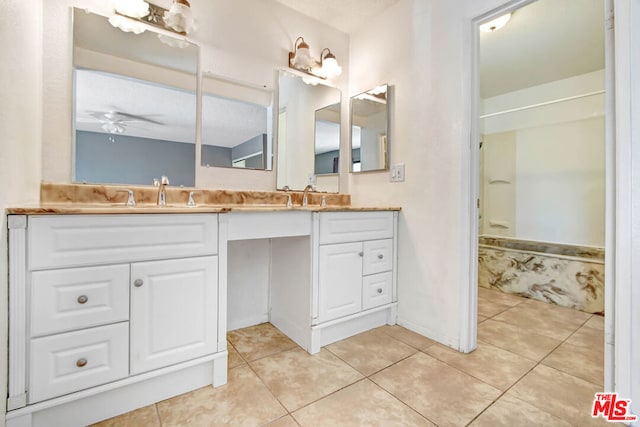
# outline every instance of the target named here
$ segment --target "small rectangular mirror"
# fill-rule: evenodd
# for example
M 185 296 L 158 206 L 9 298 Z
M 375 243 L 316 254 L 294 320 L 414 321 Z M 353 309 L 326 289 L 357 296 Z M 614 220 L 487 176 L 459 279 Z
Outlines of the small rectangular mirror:
M 219 167 L 268 170 L 272 170 L 273 124 L 273 90 L 259 87 L 208 74 L 203 77 L 202 104 L 202 132 L 201 165 L 207 167 Z
M 351 102 L 351 151 L 352 155 L 351 166 L 351 172 L 379 171 L 388 169 L 389 140 L 388 136 L 389 108 L 388 85 L 385 84 L 352 97 Z

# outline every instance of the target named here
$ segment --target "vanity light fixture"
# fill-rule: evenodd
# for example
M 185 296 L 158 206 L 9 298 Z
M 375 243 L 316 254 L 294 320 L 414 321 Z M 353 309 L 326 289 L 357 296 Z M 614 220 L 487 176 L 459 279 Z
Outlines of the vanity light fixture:
M 289 53 L 289 66 L 296 69 L 301 70 L 305 70 L 307 73 L 311 68 L 311 66 L 314 61 L 311 58 L 309 45 L 305 41 L 303 37 L 298 37 L 294 44 L 294 51 Z
M 293 69 L 309 74 L 315 78 L 330 79 L 341 74 L 343 68 L 338 65 L 335 55 L 331 52 L 329 48 L 325 48 L 321 51 L 320 60 L 318 61 L 311 56 L 309 46 L 305 41 L 303 37 L 298 37 L 294 43 L 294 50 L 289 52 L 289 57 L 288 66 Z
M 114 9 L 118 14 L 138 19 L 142 18 L 146 16 L 150 13 L 149 7 L 149 3 L 143 0 L 116 0 L 114 3 Z
M 331 52 L 329 48 L 324 48 L 321 53 L 320 68 L 319 73 L 329 79 L 338 76 L 342 73 L 342 67 L 338 65 L 335 55 Z
M 493 32 L 498 30 L 503 27 L 508 23 L 511 18 L 512 13 L 508 13 L 497 18 L 479 26 L 480 32 Z
M 164 13 L 163 18 L 166 26 L 173 31 L 182 34 L 190 34 L 196 30 L 196 24 L 188 0 L 174 0 L 170 9 Z
M 143 24 L 148 24 L 159 28 L 185 36 L 196 30 L 196 23 L 191 10 L 188 0 L 174 0 L 170 9 L 166 9 L 154 4 L 141 0 L 116 0 L 114 4 L 115 14 L 109 18 L 109 22 L 115 27 L 127 32 L 133 32 L 138 35 L 146 30 Z

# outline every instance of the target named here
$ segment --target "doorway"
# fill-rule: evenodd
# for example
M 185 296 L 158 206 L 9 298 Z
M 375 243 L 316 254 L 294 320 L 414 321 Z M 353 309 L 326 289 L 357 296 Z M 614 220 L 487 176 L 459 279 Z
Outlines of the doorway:
M 532 1 L 513 1 L 474 21 L 476 32 L 478 25 L 511 12 L 510 20 L 503 28 L 487 35 L 505 35 L 504 40 L 494 40 L 494 46 L 485 46 L 482 34 L 473 36 L 478 40 L 473 79 L 480 93 L 471 128 L 483 146 L 472 157 L 472 188 L 477 188 L 479 216 L 472 221 L 472 229 L 481 240 L 472 240 L 471 263 L 481 263 L 470 268 L 484 286 L 477 299 L 492 295 L 486 291 L 500 291 L 499 295 L 525 295 L 532 301 L 537 300 L 577 309 L 590 316 L 604 312 L 604 231 L 608 220 L 605 216 L 605 189 L 610 190 L 609 182 L 605 180 L 605 70 L 604 0 L 589 0 L 598 16 L 590 16 L 581 1 L 579 11 L 561 11 L 557 18 L 544 14 L 551 9 L 560 9 L 576 2 Z M 516 25 L 530 26 L 551 39 L 551 44 L 536 46 L 526 44 L 537 37 L 516 40 L 515 48 L 506 46 L 510 37 L 517 38 Z M 558 278 L 547 277 L 546 272 L 568 269 L 577 286 L 561 285 Z M 571 43 L 571 35 L 577 35 L 571 24 L 578 24 L 580 40 L 561 55 L 562 45 Z M 508 264 L 504 272 L 482 264 L 489 259 Z M 508 55 L 520 55 L 526 58 L 503 67 Z M 594 23 L 600 29 L 597 35 L 586 35 L 586 28 Z M 574 263 L 586 261 L 586 274 Z M 598 58 L 590 58 L 588 50 L 599 51 Z M 533 24 L 535 18 L 544 19 L 544 24 Z M 490 59 L 489 64 L 483 63 L 485 53 Z M 481 307 L 479 320 L 485 320 Z M 588 256 L 581 261 L 576 254 Z

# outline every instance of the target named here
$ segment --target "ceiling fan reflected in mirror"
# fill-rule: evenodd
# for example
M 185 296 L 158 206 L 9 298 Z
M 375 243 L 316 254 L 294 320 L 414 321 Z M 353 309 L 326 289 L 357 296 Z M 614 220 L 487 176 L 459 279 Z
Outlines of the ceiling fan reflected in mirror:
M 98 120 L 102 125 L 101 127 L 105 132 L 113 134 L 123 134 L 128 126 L 137 123 L 146 123 L 158 125 L 165 125 L 163 123 L 141 115 L 137 115 L 116 111 L 103 112 L 99 111 L 90 111 L 89 115 Z

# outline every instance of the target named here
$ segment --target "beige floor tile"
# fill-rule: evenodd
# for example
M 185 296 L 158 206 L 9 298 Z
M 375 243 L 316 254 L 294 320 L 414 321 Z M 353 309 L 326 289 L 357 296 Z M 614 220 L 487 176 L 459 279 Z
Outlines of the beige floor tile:
M 534 367 L 536 362 L 487 343 L 479 342 L 476 350 L 467 354 L 462 353 L 445 346 L 438 344 L 428 347 L 424 352 L 472 376 L 481 380 L 494 387 L 504 391 L 516 382 Z
M 490 318 L 499 314 L 511 308 L 511 306 L 509 305 L 489 300 L 490 299 L 478 298 L 478 315 L 485 317 Z
M 494 317 L 493 320 L 501 321 L 507 323 L 517 326 L 524 330 L 553 338 L 559 340 L 564 340 L 576 330 L 589 318 L 589 314 L 574 310 L 564 308 L 531 300 L 527 300 L 521 304 L 503 312 Z
M 157 404 L 160 417 L 163 427 L 222 426 L 258 426 L 285 416 L 287 412 L 249 367 L 245 365 L 229 370 L 227 384 L 218 388 L 206 387 L 164 401 Z
M 424 353 L 418 353 L 370 377 L 374 382 L 417 411 L 432 422 L 440 426 L 454 426 L 465 425 L 494 401 L 500 394 L 499 390 L 460 371 Z
M 387 367 L 396 362 L 416 353 L 418 350 L 378 330 L 374 330 L 359 334 L 327 346 L 326 349 L 340 358 L 365 376 L 368 376 L 378 371 Z
M 600 419 L 593 419 L 590 414 L 595 393 L 602 391 L 602 387 L 543 365 L 539 365 L 508 391 L 507 395 L 518 398 L 540 409 L 577 426 L 600 426 L 608 424 Z
M 410 426 L 434 426 L 429 421 L 368 379 L 364 379 L 293 413 L 294 417 L 302 427 L 343 426 L 378 426 L 382 427 L 393 426 L 401 427 Z
M 563 341 L 537 334 L 525 329 L 506 323 L 490 319 L 478 325 L 477 337 L 479 341 L 483 341 L 512 352 L 536 361 L 540 361 Z
M 299 424 L 295 421 L 291 415 L 287 415 L 287 416 L 281 418 L 264 425 L 264 427 L 299 427 Z
M 235 349 L 231 343 L 228 343 L 227 347 L 228 355 L 228 370 L 246 363 Z
M 597 315 L 593 315 L 585 324 L 584 326 L 599 330 L 604 331 L 604 316 Z
M 377 329 L 402 342 L 420 350 L 425 348 L 435 343 L 436 342 L 417 333 L 398 325 L 386 325 Z
M 150 405 L 119 416 L 105 420 L 101 422 L 92 425 L 89 427 L 136 427 L 140 426 L 151 427 L 160 427 L 161 425 L 155 405 Z
M 269 323 L 264 323 L 258 325 L 229 332 L 227 336 L 228 339 L 245 360 L 251 361 L 297 347 L 295 343 L 279 331 L 279 330 Z
M 604 330 L 595 329 L 590 327 L 586 325 L 579 329 L 565 341 L 567 343 L 591 349 L 599 349 L 603 351 L 604 345 Z
M 482 323 L 490 318 L 483 316 L 479 315 L 478 314 L 477 319 L 478 324 Z
M 482 299 L 487 299 L 487 300 L 511 306 L 515 306 L 523 302 L 526 298 L 515 295 L 502 292 L 498 290 L 494 290 L 480 287 L 478 289 L 478 297 Z
M 261 359 L 250 363 L 252 367 L 282 404 L 291 412 L 357 381 L 362 378 L 361 374 L 327 350 L 323 349 L 315 355 L 311 355 L 303 350 L 298 348 Z
M 559 370 L 598 385 L 603 386 L 604 382 L 604 349 L 601 347 L 589 348 L 565 342 L 542 361 L 542 364 Z
M 522 427 L 571 427 L 571 424 L 541 410 L 521 400 L 511 396 L 505 395 L 499 399 L 476 419 L 469 425 L 476 427 L 515 426 Z

